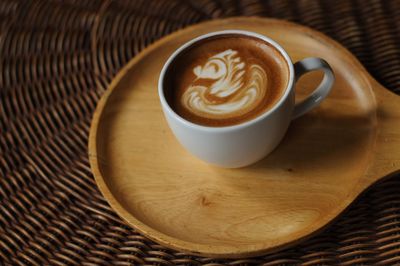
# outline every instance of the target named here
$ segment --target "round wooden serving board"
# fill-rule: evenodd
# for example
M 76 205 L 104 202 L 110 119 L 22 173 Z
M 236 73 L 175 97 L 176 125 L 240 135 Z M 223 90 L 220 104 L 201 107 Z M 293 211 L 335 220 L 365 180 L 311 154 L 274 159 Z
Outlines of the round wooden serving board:
M 400 99 L 377 83 L 345 48 L 322 34 L 308 28 L 284 21 L 256 18 L 231 18 L 199 24 L 177 32 L 159 41 L 146 49 L 121 70 L 100 102 L 94 116 L 90 133 L 89 148 L 90 162 L 99 188 L 116 212 L 132 226 L 153 240 L 169 247 L 198 255 L 221 257 L 243 257 L 263 254 L 283 248 L 307 237 L 325 226 L 336 217 L 367 188 L 376 181 L 400 168 Z M 181 147 L 170 131 L 163 116 L 157 93 L 157 81 L 161 68 L 169 55 L 179 46 L 190 39 L 205 33 L 225 29 L 242 29 L 261 33 L 274 39 L 286 49 L 294 62 L 308 56 L 322 57 L 330 63 L 336 75 L 336 82 L 330 95 L 319 107 L 292 123 L 283 141 L 272 154 L 254 165 L 240 169 L 223 169 L 211 166 L 192 156 Z M 321 79 L 320 73 L 312 73 L 302 78 L 296 87 L 298 99 L 310 92 Z

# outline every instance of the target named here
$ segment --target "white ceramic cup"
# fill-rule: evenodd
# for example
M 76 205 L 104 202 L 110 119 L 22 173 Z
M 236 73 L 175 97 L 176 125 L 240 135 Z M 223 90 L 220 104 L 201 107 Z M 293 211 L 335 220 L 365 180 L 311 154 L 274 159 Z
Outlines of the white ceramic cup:
M 177 49 L 169 58 L 163 67 L 159 77 L 158 92 L 164 114 L 170 128 L 180 143 L 191 153 L 201 159 L 211 164 L 223 167 L 232 168 L 242 167 L 253 163 L 263 158 L 276 148 L 287 131 L 290 121 L 304 114 L 317 106 L 329 93 L 334 82 L 334 74 L 327 62 L 319 58 L 306 58 L 293 64 L 287 53 L 279 44 L 267 37 L 253 32 L 238 30 L 226 30 L 202 35 L 186 43 Z M 278 50 L 286 61 L 289 69 L 289 74 L 287 86 L 279 101 L 271 108 L 252 119 L 236 125 L 221 127 L 212 127 L 196 124 L 181 117 L 172 109 L 165 98 L 164 87 L 164 80 L 168 69 L 175 58 L 192 45 L 200 41 L 211 37 L 228 35 L 251 36 L 270 44 Z M 303 74 L 316 70 L 322 70 L 324 74 L 323 80 L 310 96 L 298 104 L 295 104 L 295 83 Z

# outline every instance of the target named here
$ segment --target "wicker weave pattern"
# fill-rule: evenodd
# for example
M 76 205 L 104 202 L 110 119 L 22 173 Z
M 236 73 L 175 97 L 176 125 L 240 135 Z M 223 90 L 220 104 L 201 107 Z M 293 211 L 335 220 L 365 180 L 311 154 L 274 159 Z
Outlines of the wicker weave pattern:
M 191 24 L 213 18 L 240 15 L 252 15 L 284 18 L 310 26 L 331 36 L 350 49 L 362 62 L 378 81 L 394 92 L 400 93 L 400 1 L 353 0 L 349 1 L 280 0 L 260 1 L 221 0 L 191 1 L 165 0 L 108 1 L 94 0 L 44 1 L 0 0 L 0 250 L 0 265 L 122 265 L 145 264 L 168 265 L 174 264 L 213 265 L 225 264 L 310 265 L 400 264 L 400 181 L 397 175 L 379 184 L 363 196 L 339 219 L 324 232 L 296 247 L 263 257 L 243 260 L 217 260 L 192 256 L 167 249 L 148 240 L 126 225 L 110 208 L 97 189 L 91 173 L 87 157 L 87 139 L 91 117 L 97 101 L 118 69 L 147 45 L 167 34 Z

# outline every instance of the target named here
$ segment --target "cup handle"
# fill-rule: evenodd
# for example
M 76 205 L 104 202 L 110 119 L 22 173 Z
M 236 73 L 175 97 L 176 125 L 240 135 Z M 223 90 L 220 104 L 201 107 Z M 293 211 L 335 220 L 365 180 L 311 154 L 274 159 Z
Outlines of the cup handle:
M 324 75 L 323 80 L 313 92 L 313 93 L 304 100 L 296 104 L 293 112 L 292 119 L 295 119 L 303 115 L 320 104 L 320 103 L 329 93 L 331 89 L 335 79 L 334 74 L 332 69 L 326 61 L 320 58 L 310 57 L 299 61 L 294 64 L 295 78 L 296 83 L 302 75 L 308 72 L 316 70 L 324 70 Z

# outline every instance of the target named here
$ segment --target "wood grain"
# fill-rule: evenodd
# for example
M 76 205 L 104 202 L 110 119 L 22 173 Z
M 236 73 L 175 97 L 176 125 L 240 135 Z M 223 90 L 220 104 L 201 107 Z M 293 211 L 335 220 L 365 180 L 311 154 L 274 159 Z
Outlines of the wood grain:
M 286 247 L 309 236 L 325 226 L 342 212 L 359 194 L 381 178 L 400 168 L 400 99 L 380 86 L 345 48 L 318 32 L 289 22 L 257 18 L 233 18 L 196 25 L 168 36 L 146 49 L 121 70 L 99 103 L 92 124 L 89 143 L 90 162 L 99 188 L 116 212 L 135 228 L 152 239 L 170 247 L 200 255 L 218 257 L 244 257 L 262 254 Z M 318 56 L 327 60 L 334 69 L 336 81 L 332 92 L 322 105 L 303 117 L 294 121 L 280 146 L 268 157 L 249 167 L 238 169 L 221 169 L 206 164 L 193 157 L 178 144 L 164 120 L 157 94 L 157 79 L 162 66 L 170 54 L 180 45 L 198 35 L 224 29 L 244 29 L 264 34 L 280 43 L 288 52 L 294 62 L 307 56 Z M 311 73 L 302 78 L 296 88 L 300 99 L 309 93 L 321 79 L 320 73 Z

